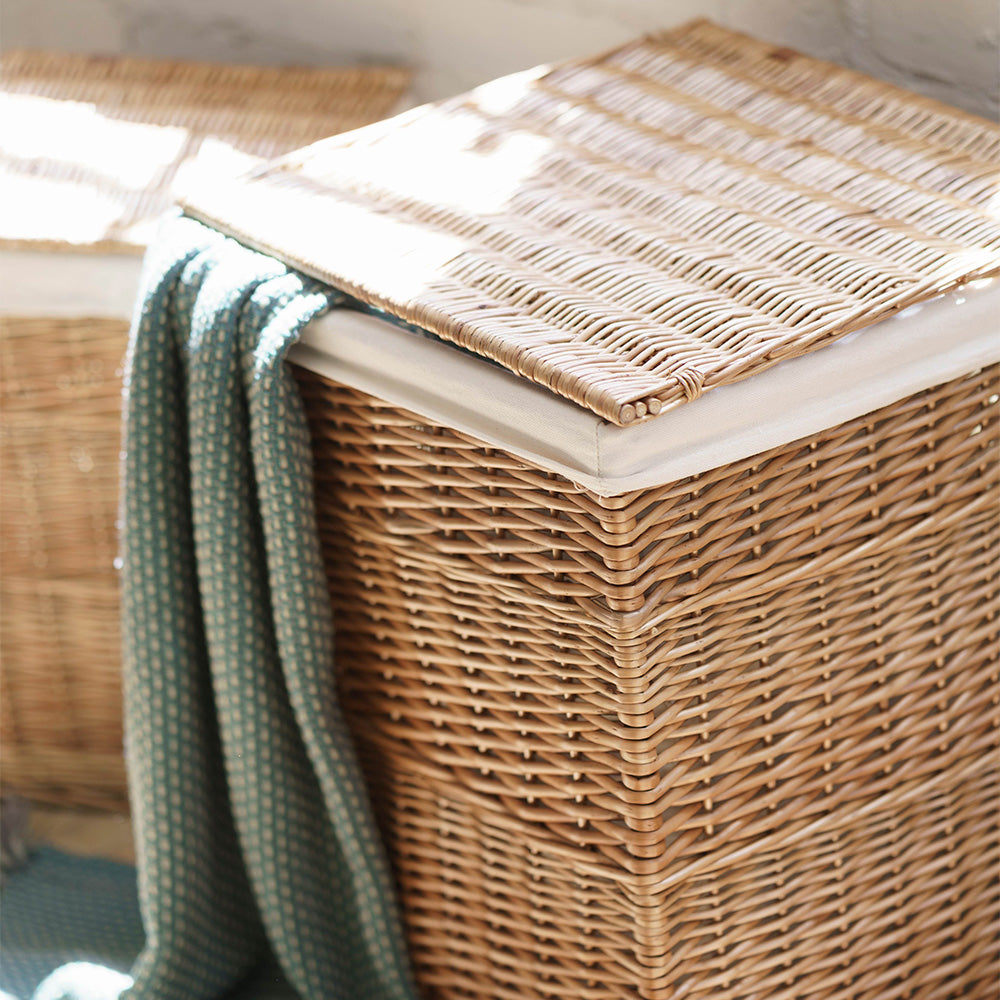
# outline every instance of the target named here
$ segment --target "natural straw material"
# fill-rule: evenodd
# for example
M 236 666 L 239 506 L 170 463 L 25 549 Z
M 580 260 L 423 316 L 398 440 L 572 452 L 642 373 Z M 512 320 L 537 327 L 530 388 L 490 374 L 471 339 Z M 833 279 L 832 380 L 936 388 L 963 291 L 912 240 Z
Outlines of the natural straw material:
M 219 65 L 27 51 L 5 53 L 0 64 L 0 188 L 5 207 L 0 219 L 0 245 L 138 251 L 145 245 L 158 219 L 187 185 L 225 177 L 251 167 L 259 157 L 270 158 L 335 134 L 365 125 L 389 114 L 402 96 L 410 74 L 398 68 L 286 69 Z
M 998 373 L 995 367 L 918 394 L 819 435 L 664 487 L 605 499 L 470 438 L 308 372 L 298 372 L 313 432 L 319 521 L 337 626 L 339 684 L 390 846 L 420 985 L 434 1000 L 761 1000 L 898 1000 L 901 996 L 993 1000 L 998 979 L 998 727 Z
M 116 571 L 121 369 L 129 325 L 121 320 L 0 317 L 0 698 L 0 775 L 5 785 L 38 799 L 120 809 L 126 805 L 121 712 L 120 635 Z
M 115 567 L 122 361 L 129 327 L 122 319 L 87 316 L 49 318 L 42 300 L 31 317 L 0 315 L 0 770 L 3 784 L 38 799 L 122 808 L 126 803 L 121 720 L 120 630 Z M 371 122 L 391 110 L 402 94 L 408 74 L 397 69 L 276 70 L 39 53 L 5 53 L 0 66 L 0 263 L 5 249 L 138 251 L 179 189 L 196 177 L 233 170 L 337 132 Z
M 372 129 L 292 155 L 236 185 L 205 189 L 188 202 L 195 214 L 416 325 L 486 356 L 619 424 L 627 424 L 816 348 L 904 306 L 1000 268 L 1000 224 L 995 213 L 1000 165 L 1000 127 L 874 80 L 700 21 L 668 34 L 641 40 L 600 57 L 509 78 Z

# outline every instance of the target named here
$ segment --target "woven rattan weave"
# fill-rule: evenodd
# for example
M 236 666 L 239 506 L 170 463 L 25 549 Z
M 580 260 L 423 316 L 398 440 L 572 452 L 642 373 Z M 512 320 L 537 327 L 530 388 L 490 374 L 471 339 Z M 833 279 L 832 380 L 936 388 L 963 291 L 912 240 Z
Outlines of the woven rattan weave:
M 429 997 L 489 999 L 897 1000 L 901 997 L 991 1000 L 998 980 L 998 572 L 998 371 L 993 368 L 929 390 L 822 434 L 658 489 L 604 499 L 505 453 L 306 371 L 299 372 L 314 437 L 319 519 L 337 622 L 340 683 L 396 866 L 417 974 Z
M 28 315 L 0 315 L 0 653 L 2 657 L 0 761 L 3 783 L 37 799 L 122 808 L 126 801 L 122 744 L 118 604 L 115 568 L 121 385 L 120 370 L 127 339 L 129 301 L 120 302 L 114 317 L 68 313 L 61 289 L 50 289 L 62 306 L 60 319 L 47 314 L 49 287 L 37 274 L 31 278 L 40 291 Z M 200 65 L 42 53 L 4 53 L 0 77 L 0 268 L 12 266 L 7 250 L 137 252 L 180 185 L 207 172 L 283 152 L 341 130 L 369 123 L 392 110 L 408 80 L 405 71 L 389 69 L 285 70 Z M 76 266 L 83 271 L 97 258 L 77 253 Z M 38 254 L 33 267 L 44 272 L 49 258 Z
M 206 189 L 191 201 L 195 214 L 317 274 L 366 301 L 490 358 L 617 423 L 626 425 L 817 347 L 913 302 L 1000 267 L 1000 225 L 995 212 L 1000 170 L 1000 127 L 851 72 L 699 22 L 662 36 L 644 39 L 600 57 L 502 80 L 459 98 L 413 112 L 407 118 L 294 154 L 236 185 Z
M 116 319 L 0 318 L 0 602 L 0 770 L 5 784 L 36 797 L 93 806 L 124 806 L 125 772 L 122 754 L 121 690 L 117 583 L 115 569 L 121 370 L 128 324 Z

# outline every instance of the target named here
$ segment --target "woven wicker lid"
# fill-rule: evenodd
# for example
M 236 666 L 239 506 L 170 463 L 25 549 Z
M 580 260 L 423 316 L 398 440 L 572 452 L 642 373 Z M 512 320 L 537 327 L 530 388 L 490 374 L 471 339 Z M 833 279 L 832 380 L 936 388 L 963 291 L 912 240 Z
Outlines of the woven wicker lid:
M 262 158 L 271 158 L 327 136 L 373 122 L 393 111 L 408 82 L 408 73 L 395 68 L 285 69 L 199 64 L 41 52 L 16 51 L 4 54 L 0 69 L 0 247 L 58 247 L 62 249 L 133 251 L 143 248 L 157 219 L 187 185 L 242 173 Z
M 1000 127 L 859 74 L 700 21 L 590 59 L 521 74 L 344 137 L 315 145 L 250 174 L 240 185 L 201 190 L 186 203 L 193 214 L 344 289 L 362 300 L 535 380 L 616 424 L 629 424 L 813 349 L 901 308 L 1000 268 Z

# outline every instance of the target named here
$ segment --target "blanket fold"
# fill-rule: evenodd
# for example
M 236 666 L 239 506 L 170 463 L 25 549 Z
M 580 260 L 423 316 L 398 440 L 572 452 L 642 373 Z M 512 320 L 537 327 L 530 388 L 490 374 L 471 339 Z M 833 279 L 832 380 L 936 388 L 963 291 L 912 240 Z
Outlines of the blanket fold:
M 316 534 L 309 439 L 299 395 L 283 359 L 307 322 L 338 303 L 339 294 L 187 218 L 177 221 L 147 259 L 144 297 L 134 325 L 128 360 L 124 484 L 123 603 L 126 669 L 126 746 L 138 850 L 141 904 L 147 940 L 127 996 L 136 1000 L 215 1000 L 273 955 L 302 1000 L 398 1000 L 415 997 L 389 874 L 334 686 L 332 619 Z

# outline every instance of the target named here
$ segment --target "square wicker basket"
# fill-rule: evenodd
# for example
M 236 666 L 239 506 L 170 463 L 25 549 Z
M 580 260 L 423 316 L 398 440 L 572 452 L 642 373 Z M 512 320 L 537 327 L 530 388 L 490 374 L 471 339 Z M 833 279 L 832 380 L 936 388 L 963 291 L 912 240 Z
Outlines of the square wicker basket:
M 336 617 L 341 690 L 399 880 L 411 952 L 428 998 L 777 998 L 994 997 L 997 978 L 997 366 L 920 392 L 828 431 L 661 487 L 607 498 L 450 428 L 303 369 L 301 383 L 315 438 L 319 519 Z
M 200 65 L 34 52 L 5 52 L 0 70 L 0 310 L 0 682 L 2 785 L 32 798 L 97 806 L 124 807 L 126 799 L 122 743 L 118 603 L 115 568 L 121 372 L 143 246 L 180 188 L 197 179 L 230 172 L 328 135 L 374 121 L 395 108 L 408 78 L 395 69 L 286 70 Z
M 368 312 L 321 320 L 296 358 L 315 449 L 318 516 L 337 621 L 340 682 L 395 866 L 417 974 L 429 998 L 542 1000 L 993 998 L 998 976 L 997 360 L 995 275 L 1000 267 L 1000 128 L 854 73 L 699 22 L 589 60 L 521 75 L 278 161 L 240 185 L 203 192 L 188 205 L 193 214 L 344 289 Z

